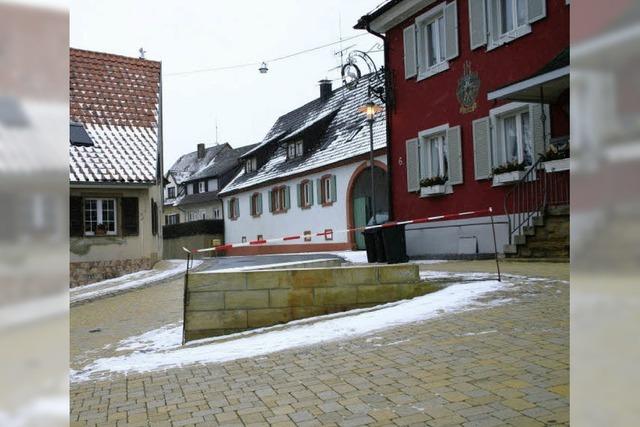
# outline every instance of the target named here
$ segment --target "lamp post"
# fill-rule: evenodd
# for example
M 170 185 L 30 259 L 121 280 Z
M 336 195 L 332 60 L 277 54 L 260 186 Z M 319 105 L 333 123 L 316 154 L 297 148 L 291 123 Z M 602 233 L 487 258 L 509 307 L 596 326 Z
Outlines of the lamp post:
M 368 125 L 369 123 L 370 149 L 370 174 L 371 196 L 371 200 L 373 219 L 373 225 L 377 225 L 376 212 L 375 190 L 374 167 L 374 155 L 373 132 L 373 124 L 375 120 L 375 115 L 382 110 L 382 107 L 370 100 L 369 102 L 360 108 L 360 111 L 366 114 Z

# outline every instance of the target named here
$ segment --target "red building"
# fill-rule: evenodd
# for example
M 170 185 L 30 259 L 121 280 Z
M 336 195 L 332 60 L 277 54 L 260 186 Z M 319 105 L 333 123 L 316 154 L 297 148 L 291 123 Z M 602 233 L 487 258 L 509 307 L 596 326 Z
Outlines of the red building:
M 524 235 L 534 233 L 535 225 L 542 226 L 550 206 L 568 203 L 568 157 L 569 125 L 569 1 L 563 0 L 392 0 L 360 19 L 356 26 L 384 38 L 389 99 L 387 111 L 391 214 L 398 220 L 493 208 L 496 214 L 498 250 L 526 255 L 519 247 L 527 243 Z M 489 218 L 485 214 L 472 218 L 407 228 L 408 251 L 412 256 L 471 255 L 493 253 L 493 242 Z M 560 256 L 568 255 L 568 234 Z

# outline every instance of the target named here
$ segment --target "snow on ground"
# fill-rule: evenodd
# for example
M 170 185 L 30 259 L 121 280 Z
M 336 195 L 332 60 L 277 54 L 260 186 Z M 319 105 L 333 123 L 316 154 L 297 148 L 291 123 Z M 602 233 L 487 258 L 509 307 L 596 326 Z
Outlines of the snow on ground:
M 335 258 L 320 258 L 318 259 L 306 260 L 286 262 L 266 264 L 252 265 L 248 266 L 227 268 L 223 269 L 210 270 L 207 272 L 232 272 L 251 271 L 271 269 L 285 269 L 288 267 L 297 266 L 293 268 L 305 268 L 304 266 L 307 264 L 313 264 L 318 262 L 329 261 L 335 260 Z
M 294 348 L 361 336 L 392 327 L 425 320 L 447 313 L 477 308 L 479 298 L 489 293 L 509 287 L 510 283 L 491 280 L 466 283 L 456 283 L 436 292 L 409 300 L 391 303 L 368 309 L 360 309 L 293 322 L 283 326 L 266 328 L 260 331 L 253 331 L 200 341 L 200 345 L 176 346 L 177 335 L 175 326 L 169 326 L 121 342 L 121 348 L 138 349 L 130 354 L 96 360 L 81 371 L 72 371 L 71 376 L 72 381 L 79 382 L 116 373 L 142 372 L 200 363 L 217 363 L 244 358 L 254 357 Z M 163 335 L 167 341 L 160 346 Z
M 426 271 L 419 271 L 420 279 L 425 280 L 449 280 L 454 281 L 463 280 L 467 281 L 472 280 L 497 280 L 497 273 L 477 272 L 463 272 L 441 271 L 424 270 Z M 535 277 L 513 274 L 508 274 L 502 273 L 501 277 L 506 279 L 532 282 L 549 281 L 549 278 Z M 559 283 L 564 283 L 568 284 L 570 282 L 563 280 L 553 280 Z
M 140 271 L 115 278 L 88 285 L 77 287 L 70 289 L 70 302 L 73 303 L 96 298 L 134 288 L 146 286 L 156 282 L 176 277 L 184 273 L 186 268 L 186 260 L 165 260 L 162 264 L 166 267 L 162 269 L 146 270 Z M 193 260 L 192 268 L 195 268 L 202 264 L 202 260 Z

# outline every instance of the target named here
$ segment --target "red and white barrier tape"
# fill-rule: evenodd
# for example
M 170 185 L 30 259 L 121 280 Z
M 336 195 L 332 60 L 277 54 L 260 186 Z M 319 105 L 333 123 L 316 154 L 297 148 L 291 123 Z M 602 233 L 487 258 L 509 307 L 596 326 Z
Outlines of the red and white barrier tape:
M 339 233 L 345 233 L 362 231 L 380 228 L 386 228 L 400 225 L 419 224 L 423 223 L 453 219 L 483 214 L 491 214 L 493 211 L 490 206 L 488 209 L 441 215 L 402 221 L 394 221 L 383 224 L 352 228 L 341 230 L 326 230 L 322 232 L 307 234 L 292 235 L 268 239 L 255 240 L 241 243 L 230 243 L 208 248 L 190 250 L 184 247 L 183 250 L 189 253 L 198 253 L 216 251 L 224 251 L 232 248 L 265 245 L 271 243 L 298 240 L 308 237 L 315 236 L 317 237 L 331 235 Z

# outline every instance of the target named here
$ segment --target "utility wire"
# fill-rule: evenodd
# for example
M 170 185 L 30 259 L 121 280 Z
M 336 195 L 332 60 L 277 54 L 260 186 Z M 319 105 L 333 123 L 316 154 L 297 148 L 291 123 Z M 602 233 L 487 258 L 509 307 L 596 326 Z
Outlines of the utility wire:
M 357 35 L 345 38 L 341 40 L 315 47 L 295 52 L 290 54 L 266 60 L 264 62 L 271 63 L 287 59 L 296 56 L 325 48 L 331 46 L 342 43 L 342 42 L 369 35 L 368 33 L 363 33 Z M 168 73 L 164 75 L 168 76 L 176 76 L 219 71 L 236 69 L 260 65 L 262 62 L 252 62 L 250 63 L 246 63 L 227 66 L 209 68 L 187 71 Z

